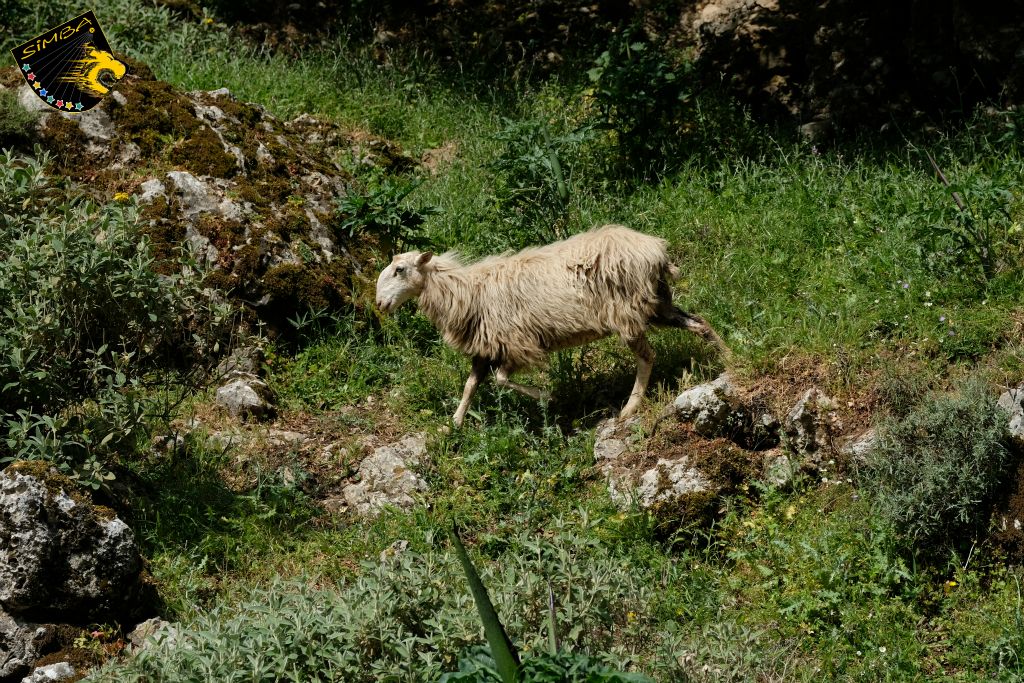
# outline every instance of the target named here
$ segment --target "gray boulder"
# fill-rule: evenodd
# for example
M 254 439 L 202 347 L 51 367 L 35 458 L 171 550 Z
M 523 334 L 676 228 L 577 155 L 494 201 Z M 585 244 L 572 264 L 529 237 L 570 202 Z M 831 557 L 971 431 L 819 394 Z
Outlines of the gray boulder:
M 1017 388 L 1008 390 L 1001 395 L 998 401 L 998 406 L 1007 413 L 1009 420 L 1008 425 L 1011 437 L 1019 447 L 1024 447 L 1024 383 Z
M 133 533 L 112 511 L 95 506 L 76 492 L 73 482 L 40 463 L 14 463 L 0 474 L 0 607 L 14 615 L 44 614 L 48 616 L 66 614 L 69 621 L 78 621 L 119 609 L 138 596 L 141 581 L 142 561 Z
M 345 487 L 342 491 L 342 497 L 348 509 L 362 515 L 376 515 L 386 506 L 409 508 L 414 504 L 416 495 L 427 490 L 427 483 L 410 468 L 418 466 L 426 454 L 426 435 L 421 433 L 409 436 L 395 443 L 379 447 L 363 460 L 358 469 L 359 481 Z

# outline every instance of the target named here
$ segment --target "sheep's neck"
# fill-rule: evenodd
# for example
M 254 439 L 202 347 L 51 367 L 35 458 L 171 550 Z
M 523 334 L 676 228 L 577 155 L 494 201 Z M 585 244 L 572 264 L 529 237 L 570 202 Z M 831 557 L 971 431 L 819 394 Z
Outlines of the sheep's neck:
M 465 282 L 454 272 L 445 272 L 433 271 L 425 279 L 424 286 L 419 298 L 419 307 L 438 328 L 445 328 L 453 311 L 453 303 L 466 300 L 466 293 L 458 291 L 465 288 Z

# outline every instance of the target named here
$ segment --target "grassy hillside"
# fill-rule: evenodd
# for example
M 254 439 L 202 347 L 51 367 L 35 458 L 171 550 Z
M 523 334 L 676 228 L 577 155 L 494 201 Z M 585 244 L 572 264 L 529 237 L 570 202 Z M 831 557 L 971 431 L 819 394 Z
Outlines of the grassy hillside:
M 658 100 L 625 103 L 635 79 L 662 79 L 670 63 L 613 56 L 600 73 L 485 81 L 400 50 L 377 50 L 339 38 L 296 59 L 245 42 L 215 20 L 179 20 L 168 12 L 125 1 L 94 6 L 114 47 L 150 65 L 158 77 L 186 90 L 225 88 L 285 119 L 307 113 L 393 140 L 418 160 L 418 186 L 400 205 L 424 218 L 419 234 L 398 236 L 475 256 L 550 241 L 611 221 L 665 237 L 682 272 L 676 302 L 710 321 L 736 353 L 728 368 L 748 386 L 763 387 L 782 406 L 814 383 L 838 399 L 849 422 L 889 424 L 891 472 L 853 468 L 798 479 L 783 491 L 754 480 L 720 504 L 710 522 L 615 508 L 593 463 L 593 426 L 624 403 L 635 367 L 631 355 L 612 340 L 560 354 L 529 380 L 549 384 L 555 397 L 546 409 L 490 384 L 480 391 L 463 431 L 440 430 L 456 406 L 468 366 L 411 307 L 383 320 L 371 309 L 310 313 L 295 340 L 267 342 L 269 381 L 283 401 L 278 425 L 343 438 L 354 431 L 427 432 L 430 458 L 421 470 L 431 489 L 411 512 L 388 511 L 373 521 L 325 514 L 316 492 L 346 464 L 285 447 L 242 452 L 211 447 L 198 432 L 170 456 L 139 445 L 119 456 L 135 522 L 168 615 L 190 630 L 178 642 L 108 666 L 94 680 L 434 680 L 483 638 L 463 576 L 445 535 L 453 520 L 463 526 L 512 637 L 529 653 L 544 649 L 550 579 L 564 648 L 666 681 L 1022 680 L 1024 648 L 1019 556 L 990 534 L 995 506 L 1012 493 L 1018 453 L 1006 454 L 991 422 L 993 389 L 1024 380 L 1024 139 L 1019 112 L 985 111 L 959 131 L 916 130 L 897 144 L 877 145 L 869 138 L 816 147 L 788 131 L 752 121 L 741 108 L 711 90 L 693 91 L 665 121 L 638 123 Z M 653 335 L 658 358 L 646 416 L 649 422 L 678 390 L 716 377 L 723 362 L 692 336 L 670 330 Z M 162 391 L 178 425 L 197 416 L 211 430 L 224 425 L 207 392 L 192 393 L 180 376 Z M 899 517 L 938 495 L 969 518 L 962 525 L 910 527 Z M 389 206 L 399 179 L 351 160 L 368 198 Z M 907 434 L 939 432 L 932 471 L 913 469 L 922 450 Z M 970 488 L 959 472 L 994 467 L 1000 490 Z M 66 8 L 57 2 L 20 29 L 26 34 Z M 972 377 L 986 384 L 966 399 L 957 396 Z M 401 538 L 409 550 L 386 560 L 380 555 Z M 927 415 L 947 415 L 948 432 L 928 426 Z M 929 154 L 952 186 L 939 181 Z

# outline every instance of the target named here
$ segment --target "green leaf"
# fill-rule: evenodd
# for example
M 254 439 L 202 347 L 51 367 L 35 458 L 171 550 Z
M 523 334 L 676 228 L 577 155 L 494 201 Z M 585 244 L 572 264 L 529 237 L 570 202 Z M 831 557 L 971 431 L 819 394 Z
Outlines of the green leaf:
M 485 587 L 469 557 L 453 523 L 451 534 L 456 551 L 467 577 L 476 606 L 484 626 L 485 634 L 498 670 L 504 683 L 516 683 L 520 660 L 516 649 L 508 636 L 490 599 Z

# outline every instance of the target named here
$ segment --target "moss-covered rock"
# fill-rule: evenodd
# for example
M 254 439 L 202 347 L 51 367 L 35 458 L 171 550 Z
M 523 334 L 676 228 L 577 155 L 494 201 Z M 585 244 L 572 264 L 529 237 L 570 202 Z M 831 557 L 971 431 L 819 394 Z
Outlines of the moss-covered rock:
M 291 329 L 285 321 L 309 310 L 351 306 L 354 277 L 375 257 L 374 235 L 361 234 L 357 245 L 331 228 L 336 204 L 355 181 L 344 169 L 353 158 L 395 171 L 413 167 L 410 159 L 395 144 L 304 115 L 291 122 L 282 122 L 257 104 L 240 102 L 225 89 L 206 92 L 184 92 L 156 78 L 146 65 L 124 56 L 129 71 L 87 119 L 82 115 L 58 112 L 44 114 L 38 138 L 55 156 L 57 171 L 87 184 L 101 201 L 110 201 L 116 193 L 132 193 L 139 201 L 146 234 L 160 271 L 173 272 L 184 248 L 191 248 L 198 260 L 211 268 L 206 283 L 223 291 L 269 325 L 270 331 Z M 26 94 L 15 69 L 0 69 L 0 83 L 10 82 Z

